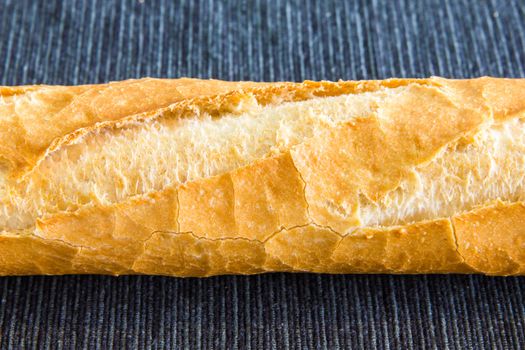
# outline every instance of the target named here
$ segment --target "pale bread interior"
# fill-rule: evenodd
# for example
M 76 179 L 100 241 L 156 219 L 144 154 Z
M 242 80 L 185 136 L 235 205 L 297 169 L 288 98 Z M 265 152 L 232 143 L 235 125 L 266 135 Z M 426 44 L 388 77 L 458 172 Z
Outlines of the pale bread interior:
M 214 118 L 205 115 L 194 118 L 181 119 L 159 118 L 118 129 L 100 129 L 56 150 L 39 163 L 22 181 L 12 181 L 0 175 L 0 230 L 15 230 L 33 226 L 36 218 L 63 211 L 73 211 L 84 205 L 109 204 L 160 190 L 164 188 L 228 172 L 263 158 L 278 154 L 321 134 L 323 129 L 332 127 L 356 117 L 366 117 L 373 114 L 378 104 L 402 94 L 406 86 L 367 93 L 320 98 L 265 106 L 258 105 L 255 100 L 245 101 L 237 113 Z M 429 163 L 416 167 L 409 178 L 377 203 L 361 197 L 360 210 L 361 226 L 393 225 L 452 215 L 496 199 L 515 201 L 523 198 L 522 180 L 525 175 L 525 129 L 519 119 L 500 125 L 489 125 L 477 134 L 473 143 L 450 145 Z
M 512 202 L 525 200 L 525 127 L 521 119 L 514 119 L 499 125 L 493 125 L 477 134 L 473 143 L 465 144 L 451 145 L 429 163 L 413 169 L 412 176 L 401 183 L 400 187 L 389 193 L 376 204 L 363 199 L 360 204 L 360 213 L 363 226 L 389 226 L 455 215 L 498 199 Z

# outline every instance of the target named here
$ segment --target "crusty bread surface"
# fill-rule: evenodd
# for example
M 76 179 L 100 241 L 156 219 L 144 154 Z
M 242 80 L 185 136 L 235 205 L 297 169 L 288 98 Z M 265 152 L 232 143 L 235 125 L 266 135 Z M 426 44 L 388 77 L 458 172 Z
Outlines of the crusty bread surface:
M 156 274 L 176 276 L 206 276 L 222 274 L 250 274 L 276 271 L 334 273 L 479 273 L 495 275 L 525 275 L 525 79 L 481 78 L 455 81 L 436 77 L 427 79 L 286 83 L 229 82 L 191 79 L 142 79 L 96 85 L 0 87 L 0 275 L 96 273 L 100 274 Z

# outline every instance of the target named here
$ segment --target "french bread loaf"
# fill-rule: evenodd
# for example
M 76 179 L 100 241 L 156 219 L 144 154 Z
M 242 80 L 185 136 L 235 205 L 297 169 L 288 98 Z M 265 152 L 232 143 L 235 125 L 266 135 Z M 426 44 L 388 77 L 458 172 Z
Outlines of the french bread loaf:
M 479 273 L 495 275 L 525 275 L 525 79 L 482 78 L 467 80 L 433 79 L 284 83 L 227 82 L 189 79 L 168 80 L 148 79 L 72 87 L 54 86 L 0 87 L 0 275 L 50 274 L 154 274 L 178 276 L 206 276 L 222 274 L 249 274 L 279 271 L 333 273 Z

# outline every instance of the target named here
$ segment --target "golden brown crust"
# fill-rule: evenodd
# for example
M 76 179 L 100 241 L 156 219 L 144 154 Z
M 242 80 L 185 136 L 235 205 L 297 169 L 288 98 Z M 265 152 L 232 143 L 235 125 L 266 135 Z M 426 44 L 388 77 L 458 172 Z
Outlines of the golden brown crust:
M 493 275 L 521 275 L 525 273 L 525 205 L 521 203 L 507 203 L 497 202 L 496 204 L 475 210 L 471 212 L 456 216 L 453 221 L 458 242 L 458 251 L 467 264 L 477 271 Z
M 500 78 L 482 77 L 482 78 L 466 80 L 452 80 L 440 78 L 433 78 L 433 81 L 441 85 L 451 93 L 448 95 L 458 103 L 473 109 L 484 108 L 488 108 L 493 115 L 494 119 L 501 121 L 512 118 L 525 116 L 525 92 L 523 79 L 510 79 Z
M 128 81 L 107 86 L 0 88 L 5 104 L 0 106 L 0 122 L 10 131 L 0 135 L 6 141 L 0 151 L 0 159 L 6 160 L 9 175 L 21 177 L 50 151 L 78 142 L 91 133 L 137 125 L 151 118 L 181 118 L 198 111 L 217 117 L 242 105 L 241 101 L 255 98 L 261 105 L 375 91 L 405 86 L 402 94 L 379 105 L 372 116 L 356 118 L 331 128 L 289 150 L 218 175 L 192 181 L 111 204 L 83 205 L 72 211 L 62 211 L 39 217 L 34 228 L 0 234 L 0 274 L 66 274 L 70 273 L 157 274 L 180 276 L 207 276 L 221 274 L 247 274 L 276 271 L 304 271 L 330 273 L 480 273 L 504 275 L 525 273 L 525 204 L 518 203 L 483 204 L 478 208 L 451 216 L 391 227 L 360 227 L 359 206 L 363 197 L 372 202 L 396 189 L 402 180 L 410 176 L 413 168 L 429 162 L 447 147 L 471 138 L 487 124 L 525 116 L 525 80 L 484 78 L 472 80 L 451 80 L 433 78 L 425 80 L 394 79 L 385 81 L 278 83 L 258 88 L 252 83 L 243 84 L 186 80 L 175 81 L 153 80 Z M 30 93 L 39 103 L 24 111 Z M 50 126 L 37 131 L 44 119 Z M 230 90 L 228 95 L 212 96 Z

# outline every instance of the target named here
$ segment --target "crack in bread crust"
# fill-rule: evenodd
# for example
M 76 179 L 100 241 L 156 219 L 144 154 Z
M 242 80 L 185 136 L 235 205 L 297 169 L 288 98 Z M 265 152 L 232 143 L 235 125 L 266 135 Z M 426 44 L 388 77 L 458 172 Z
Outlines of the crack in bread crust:
M 376 94 L 347 95 L 287 103 L 272 107 L 260 106 L 251 98 L 252 104 L 244 102 L 244 114 L 227 114 L 216 120 L 204 114 L 195 119 L 164 118 L 160 121 L 151 120 L 112 132 L 102 132 L 53 152 L 19 183 L 14 189 L 15 195 L 11 198 L 13 210 L 17 208 L 27 208 L 32 211 L 27 219 L 23 218 L 19 221 L 30 223 L 32 217 L 40 216 L 58 211 L 74 211 L 79 207 L 93 203 L 109 204 L 122 201 L 127 198 L 161 190 L 165 187 L 225 173 L 276 153 L 285 152 L 294 145 L 312 137 L 323 128 L 330 127 L 356 114 L 365 115 L 370 113 L 370 108 L 384 98 L 383 91 Z M 252 138 L 254 134 L 259 135 L 257 139 Z M 139 148 L 142 156 L 136 153 Z
M 499 124 L 493 125 L 480 132 L 466 143 L 460 139 L 459 143 L 450 145 L 428 163 L 414 168 L 396 190 L 389 192 L 386 196 L 375 202 L 363 201 L 360 206 L 360 214 L 363 226 L 383 226 L 400 225 L 419 221 L 451 216 L 497 200 L 515 202 L 525 200 L 525 133 L 524 121 L 515 119 Z

